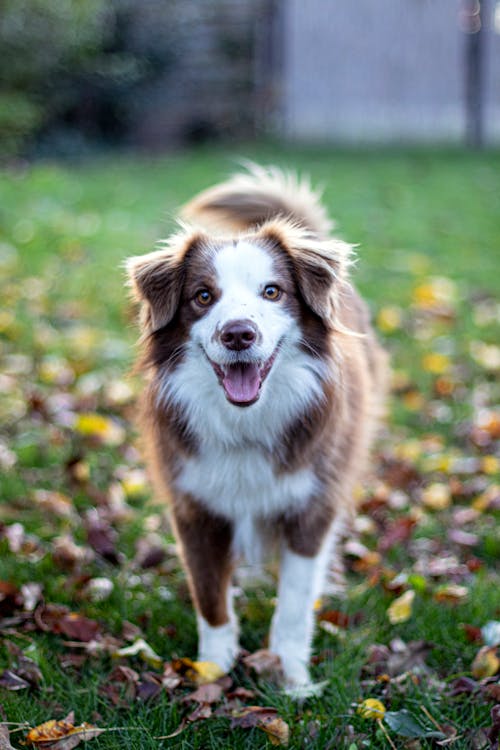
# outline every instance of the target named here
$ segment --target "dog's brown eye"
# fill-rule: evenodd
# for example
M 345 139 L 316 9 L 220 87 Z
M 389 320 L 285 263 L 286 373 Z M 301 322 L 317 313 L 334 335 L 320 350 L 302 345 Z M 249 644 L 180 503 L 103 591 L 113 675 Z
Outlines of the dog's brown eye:
M 206 289 L 200 289 L 196 294 L 195 299 L 198 304 L 202 306 L 208 306 L 212 301 L 213 297 L 211 293 Z
M 267 285 L 264 289 L 263 295 L 266 299 L 274 301 L 278 300 L 281 297 L 282 293 L 281 289 L 276 285 Z

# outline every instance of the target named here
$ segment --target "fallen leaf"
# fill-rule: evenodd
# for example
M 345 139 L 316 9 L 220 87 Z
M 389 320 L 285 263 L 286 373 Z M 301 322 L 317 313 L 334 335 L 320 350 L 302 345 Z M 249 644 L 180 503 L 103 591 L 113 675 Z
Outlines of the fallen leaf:
M 74 428 L 76 432 L 85 437 L 90 437 L 98 440 L 107 445 L 119 445 L 124 442 L 126 435 L 124 428 L 115 421 L 110 418 L 100 414 L 94 413 L 82 413 L 77 415 Z
M 394 306 L 387 306 L 380 309 L 377 315 L 376 320 L 377 326 L 382 333 L 391 333 L 401 328 L 402 322 L 402 313 L 401 308 Z
M 378 720 L 383 719 L 386 712 L 386 709 L 383 703 L 377 699 L 373 699 L 369 698 L 362 701 L 358 706 L 356 711 L 362 718 L 374 720 Z
M 254 670 L 257 674 L 277 681 L 281 681 L 283 675 L 280 657 L 267 649 L 260 649 L 253 653 L 243 656 L 242 663 L 247 667 Z
M 442 732 L 438 731 L 434 728 L 429 727 L 423 724 L 412 714 L 408 710 L 404 709 L 396 712 L 387 711 L 383 718 L 388 727 L 397 734 L 403 737 L 410 738 L 423 738 L 446 739 L 446 735 Z
M 116 565 L 119 561 L 116 547 L 117 533 L 106 519 L 101 517 L 96 509 L 93 509 L 86 514 L 86 526 L 87 540 L 92 549 L 108 561 Z
M 347 614 L 337 610 L 325 610 L 327 611 L 320 612 L 317 618 L 319 622 L 326 621 L 324 622 L 329 622 L 338 627 L 343 628 L 348 628 L 351 623 L 351 619 L 355 620 L 358 624 L 362 617 L 359 613 L 356 618 L 350 618 Z
M 20 590 L 13 584 L 7 581 L 0 581 L 0 616 L 7 616 L 23 606 L 23 598 Z
M 478 627 L 465 623 L 459 625 L 464 632 L 466 639 L 470 642 L 482 642 L 483 639 L 481 629 Z
M 142 638 L 138 638 L 133 644 L 127 647 L 124 647 L 115 651 L 113 655 L 117 657 L 139 656 L 145 661 L 158 669 L 163 664 L 163 660 L 159 655 L 155 653 L 151 646 Z
M 161 679 L 163 687 L 167 690 L 172 690 L 176 688 L 182 681 L 182 677 L 174 670 L 171 663 L 165 663 Z
M 7 690 L 12 691 L 16 691 L 26 689 L 30 687 L 30 683 L 16 674 L 16 673 L 11 670 L 7 669 L 1 673 L 0 678 L 0 687 Z
M 447 584 L 442 586 L 441 586 L 434 592 L 433 597 L 435 601 L 448 603 L 451 604 L 458 604 L 466 599 L 470 591 L 466 587 L 456 584 Z
M 239 686 L 227 693 L 228 700 L 233 700 L 235 699 L 244 701 L 247 700 L 251 700 L 255 698 L 255 691 L 246 688 L 241 686 Z
M 476 534 L 464 531 L 461 529 L 449 529 L 447 533 L 449 540 L 459 545 L 464 546 L 468 546 L 472 547 L 477 545 L 480 540 L 479 536 Z
M 376 644 L 370 647 L 369 652 L 369 658 L 366 666 L 365 671 L 376 676 L 386 673 L 391 677 L 395 677 L 410 671 L 422 671 L 427 669 L 425 662 L 425 658 L 433 648 L 434 644 L 423 640 L 413 641 L 406 643 L 401 638 L 396 638 L 391 641 L 389 646 Z
M 53 750 L 70 750 L 75 747 L 83 740 L 89 740 L 98 736 L 106 730 L 84 722 L 76 727 L 73 723 L 74 719 L 73 711 L 62 721 L 50 720 L 41 724 L 29 731 L 25 739 L 26 744 L 30 744 L 41 749 L 46 748 Z
M 84 616 L 78 613 L 71 612 L 63 615 L 57 624 L 55 632 L 61 633 L 70 639 L 85 642 L 89 642 L 95 639 L 97 635 L 101 632 L 101 627 L 99 623 Z
M 407 541 L 411 536 L 416 523 L 416 519 L 412 517 L 407 516 L 398 518 L 390 524 L 378 541 L 378 549 L 382 552 L 386 552 L 396 545 Z
M 500 660 L 497 655 L 497 646 L 483 646 L 476 655 L 471 666 L 471 672 L 476 679 L 480 679 L 494 676 L 500 670 Z
M 268 707 L 254 706 L 249 706 L 238 712 L 232 712 L 231 728 L 237 727 L 246 728 L 257 727 L 266 732 L 272 744 L 277 745 L 288 745 L 289 739 L 289 727 L 287 723 L 278 716 L 276 709 Z
M 429 509 L 439 511 L 444 510 L 450 506 L 451 502 L 451 493 L 449 487 L 445 484 L 436 482 L 423 489 L 421 495 L 421 502 Z
M 451 363 L 450 358 L 443 354 L 436 352 L 430 352 L 422 357 L 422 367 L 424 371 L 434 374 L 439 375 L 446 373 L 450 369 Z
M 201 685 L 213 682 L 221 677 L 225 674 L 224 670 L 216 663 L 209 661 L 193 661 L 190 670 L 186 673 L 196 684 Z
M 413 590 L 409 590 L 393 601 L 387 610 L 387 616 L 392 625 L 405 622 L 410 619 L 412 612 L 412 607 L 415 596 L 415 592 Z
M 154 699 L 161 693 L 163 688 L 160 675 L 150 672 L 146 672 L 141 675 L 141 679 L 137 686 L 137 698 L 143 701 L 148 701 Z
M 480 688 L 477 682 L 471 678 L 465 676 L 461 676 L 453 680 L 450 685 L 449 695 L 454 696 L 465 694 L 469 694 L 468 695 L 476 693 Z
M 10 742 L 10 737 L 8 727 L 4 724 L 0 722 L 0 750 L 14 750 L 14 749 Z
M 199 703 L 196 707 L 186 718 L 189 723 L 192 723 L 201 720 L 208 719 L 212 715 L 212 711 L 211 706 L 207 703 Z
M 209 704 L 218 702 L 221 699 L 223 692 L 222 686 L 216 683 L 206 683 L 201 685 L 195 691 L 182 698 L 183 702 L 196 702 Z
M 66 519 L 73 520 L 77 520 L 77 515 L 70 498 L 61 492 L 42 489 L 38 489 L 33 491 L 33 500 L 40 508 L 44 512 L 58 516 Z

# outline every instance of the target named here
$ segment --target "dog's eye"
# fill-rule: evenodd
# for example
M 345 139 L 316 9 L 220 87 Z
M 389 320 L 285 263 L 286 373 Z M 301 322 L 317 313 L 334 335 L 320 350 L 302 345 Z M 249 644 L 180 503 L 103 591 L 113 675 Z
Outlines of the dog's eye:
M 264 289 L 263 295 L 265 299 L 274 301 L 278 300 L 282 296 L 282 292 L 280 288 L 276 285 L 267 285 Z
M 213 296 L 207 289 L 201 289 L 195 294 L 195 299 L 198 304 L 202 306 L 208 306 L 212 302 Z

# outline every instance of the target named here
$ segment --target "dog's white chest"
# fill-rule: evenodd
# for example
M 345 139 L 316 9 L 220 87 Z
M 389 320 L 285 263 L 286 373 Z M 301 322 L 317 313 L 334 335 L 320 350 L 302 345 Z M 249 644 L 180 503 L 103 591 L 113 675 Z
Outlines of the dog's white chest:
M 254 447 L 235 446 L 231 447 L 214 444 L 202 446 L 199 454 L 186 461 L 176 481 L 177 488 L 190 494 L 208 507 L 215 513 L 236 522 L 244 516 L 256 519 L 264 519 L 286 511 L 301 508 L 312 495 L 316 487 L 316 477 L 311 469 L 303 469 L 290 473 L 276 474 L 271 458 L 263 454 L 261 449 Z

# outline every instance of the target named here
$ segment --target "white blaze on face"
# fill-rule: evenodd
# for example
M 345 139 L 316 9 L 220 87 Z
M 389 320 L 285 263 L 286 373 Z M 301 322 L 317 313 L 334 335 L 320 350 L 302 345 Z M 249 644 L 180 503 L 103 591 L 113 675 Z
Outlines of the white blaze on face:
M 222 345 L 217 335 L 227 322 L 238 320 L 250 320 L 258 328 L 258 341 L 241 357 L 246 361 L 253 360 L 263 362 L 270 358 L 283 335 L 295 325 L 280 303 L 263 298 L 263 292 L 266 285 L 277 283 L 272 257 L 265 249 L 249 242 L 241 241 L 236 244 L 227 244 L 215 255 L 214 262 L 216 274 L 216 283 L 222 295 L 205 316 L 193 325 L 192 333 L 199 341 L 210 359 L 218 364 L 232 363 L 236 357 Z

